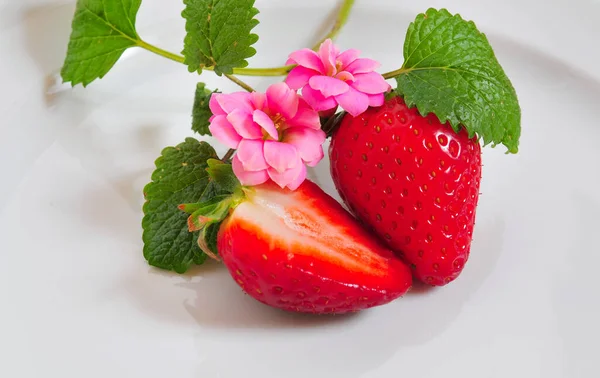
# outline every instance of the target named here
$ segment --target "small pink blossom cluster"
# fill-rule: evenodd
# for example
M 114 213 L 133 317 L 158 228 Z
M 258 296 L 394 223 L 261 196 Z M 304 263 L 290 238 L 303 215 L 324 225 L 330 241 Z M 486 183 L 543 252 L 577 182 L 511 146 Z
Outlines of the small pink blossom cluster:
M 334 111 L 339 106 L 355 118 L 371 106 L 381 106 L 384 102 L 384 94 L 391 88 L 381 75 L 375 71 L 380 64 L 372 59 L 359 58 L 359 51 L 352 49 L 340 52 L 329 39 L 322 43 L 318 52 L 308 49 L 297 50 L 290 55 L 287 64 L 295 64 L 284 82 L 271 85 L 265 93 L 253 92 L 240 92 L 212 95 L 209 105 L 213 114 L 209 128 L 213 136 L 230 148 L 237 150 L 232 161 L 233 171 L 243 185 L 249 186 L 262 184 L 270 179 L 280 186 L 295 190 L 306 178 L 306 166 L 315 167 L 324 156 L 322 145 L 327 137 L 321 129 L 319 112 Z M 296 92 L 301 89 L 301 95 Z

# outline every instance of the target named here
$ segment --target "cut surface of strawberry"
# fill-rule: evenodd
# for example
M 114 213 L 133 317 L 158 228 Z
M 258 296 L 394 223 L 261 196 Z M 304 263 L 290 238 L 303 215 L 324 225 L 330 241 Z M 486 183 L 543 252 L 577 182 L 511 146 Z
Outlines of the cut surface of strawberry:
M 218 236 L 218 252 L 233 278 L 246 293 L 263 303 L 289 311 L 316 313 L 342 313 L 356 311 L 387 303 L 406 293 L 412 283 L 410 269 L 373 235 L 367 231 L 338 203 L 314 183 L 307 179 L 296 191 L 283 190 L 273 184 L 265 184 L 245 190 L 246 199 L 237 205 L 221 226 Z

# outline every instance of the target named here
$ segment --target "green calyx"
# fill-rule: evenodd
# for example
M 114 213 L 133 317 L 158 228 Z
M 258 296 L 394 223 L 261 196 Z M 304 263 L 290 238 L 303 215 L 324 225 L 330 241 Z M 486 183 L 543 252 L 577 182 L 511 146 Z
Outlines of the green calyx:
M 216 236 L 220 225 L 234 208 L 242 202 L 245 198 L 244 189 L 233 172 L 231 164 L 215 159 L 208 159 L 206 171 L 215 188 L 215 195 L 202 202 L 181 204 L 178 208 L 189 215 L 187 223 L 189 232 L 195 232 L 199 230 L 198 245 L 205 254 L 219 261 L 216 249 Z

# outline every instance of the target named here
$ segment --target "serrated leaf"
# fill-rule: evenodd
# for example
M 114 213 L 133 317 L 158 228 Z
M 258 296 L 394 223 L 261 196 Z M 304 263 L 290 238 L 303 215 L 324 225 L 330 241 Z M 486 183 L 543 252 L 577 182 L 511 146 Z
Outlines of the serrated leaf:
M 155 161 L 156 169 L 152 175 L 152 181 L 144 189 L 146 201 L 143 208 L 144 216 L 142 223 L 143 228 L 144 256 L 151 265 L 165 269 L 173 270 L 179 273 L 185 272 L 193 263 L 200 264 L 206 259 L 206 255 L 201 251 L 197 243 L 199 232 L 189 233 L 187 222 L 188 215 L 178 209 L 178 205 L 185 203 L 203 202 L 217 193 L 213 185 L 209 183 L 209 177 L 206 171 L 208 159 L 217 157 L 215 150 L 207 142 L 200 142 L 192 138 L 187 138 L 184 142 L 175 147 L 168 147 L 163 150 L 161 156 Z
M 242 186 L 239 180 L 235 175 L 232 168 L 232 164 L 226 163 L 220 160 L 216 159 L 209 159 L 207 162 L 209 167 L 206 169 L 209 175 L 215 184 L 215 185 L 221 193 L 226 193 L 231 194 L 235 192 Z
M 192 112 L 192 130 L 202 135 L 211 135 L 209 128 L 210 123 L 209 120 L 212 115 L 212 112 L 209 107 L 209 102 L 213 93 L 217 93 L 219 91 L 211 91 L 205 88 L 205 84 L 201 82 L 197 83 L 197 84 Z
M 517 152 L 521 130 L 521 113 L 515 90 L 499 63 L 485 35 L 478 31 L 474 23 L 463 20 L 460 15 L 452 15 L 446 10 L 429 9 L 425 14 L 420 14 L 408 29 L 404 47 L 404 55 L 405 61 L 400 75 L 396 77 L 398 84 L 397 90 L 404 98 L 408 106 L 416 106 L 422 115 L 433 112 L 443 122 L 449 121 L 456 132 L 464 125 L 470 136 L 477 134 L 487 144 L 504 144 L 512 154 Z
M 64 82 L 70 82 L 73 86 L 80 83 L 86 86 L 94 80 L 105 76 L 126 49 L 137 45 L 140 40 L 135 28 L 136 16 L 142 0 L 78 0 L 76 6 L 74 17 L 72 21 L 72 30 L 68 46 L 67 54 L 61 71 L 61 75 Z
M 184 0 L 185 8 L 181 15 L 186 19 L 186 36 L 184 40 L 184 48 L 182 52 L 185 57 L 184 63 L 188 65 L 189 72 L 201 71 L 203 67 L 214 67 L 215 72 L 219 75 L 224 74 L 231 74 L 236 67 L 244 67 L 248 65 L 246 59 L 254 55 L 257 51 L 251 46 L 258 40 L 258 36 L 250 32 L 259 22 L 253 17 L 259 12 L 254 6 L 254 0 Z

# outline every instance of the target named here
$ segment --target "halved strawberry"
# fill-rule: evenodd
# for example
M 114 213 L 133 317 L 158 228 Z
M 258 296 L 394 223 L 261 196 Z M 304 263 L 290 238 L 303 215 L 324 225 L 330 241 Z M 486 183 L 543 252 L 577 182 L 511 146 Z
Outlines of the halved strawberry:
M 232 210 L 221 224 L 217 239 L 218 254 L 239 286 L 249 295 L 261 302 L 284 310 L 313 313 L 346 313 L 385 304 L 405 294 L 412 284 L 411 270 L 374 236 L 367 231 L 337 202 L 311 181 L 307 180 L 295 191 L 279 188 L 273 182 L 250 188 L 242 187 L 230 202 Z
M 295 191 L 283 190 L 270 183 L 247 190 L 247 201 L 240 204 L 222 225 L 218 237 L 218 251 L 233 278 L 249 295 L 266 304 L 287 310 L 316 313 L 341 313 L 360 310 L 387 303 L 404 294 L 411 285 L 411 271 L 373 236 L 366 231 L 333 199 L 312 182 L 307 180 Z

